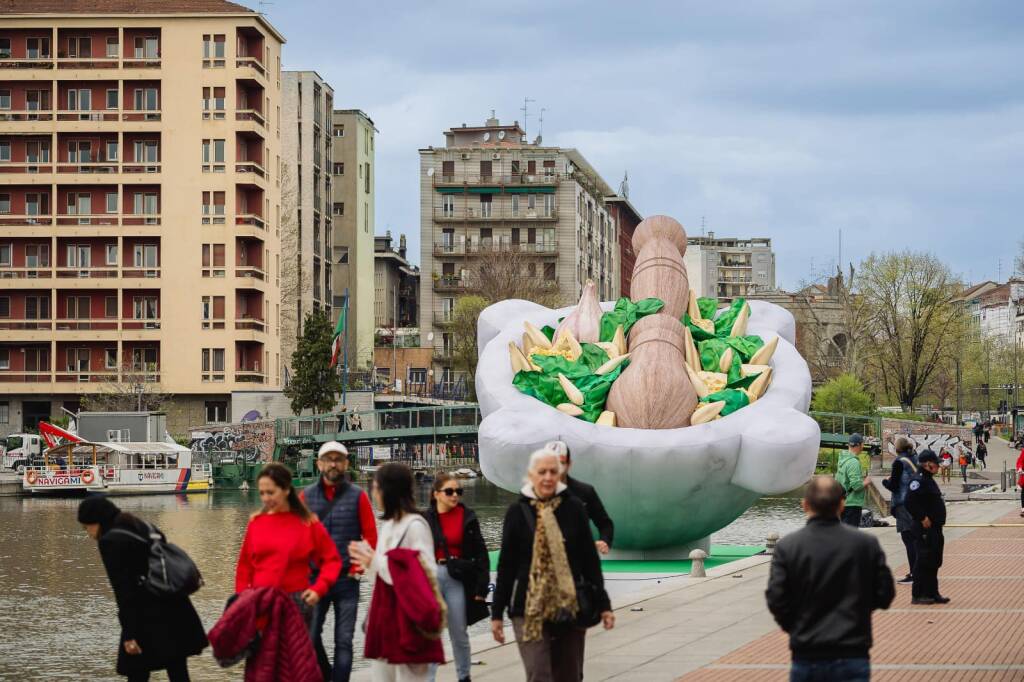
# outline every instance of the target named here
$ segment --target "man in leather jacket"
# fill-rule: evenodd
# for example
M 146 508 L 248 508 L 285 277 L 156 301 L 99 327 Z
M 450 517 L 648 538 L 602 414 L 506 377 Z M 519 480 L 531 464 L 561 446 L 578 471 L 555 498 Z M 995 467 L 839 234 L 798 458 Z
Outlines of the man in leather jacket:
M 877 538 L 840 522 L 844 490 L 832 477 L 816 476 L 807 485 L 802 506 L 808 518 L 806 527 L 782 538 L 775 548 L 766 596 L 769 609 L 782 629 L 788 633 L 792 659 L 791 680 L 811 682 L 823 681 L 868 682 L 870 675 L 869 652 L 873 642 L 871 618 L 872 610 L 889 608 L 895 593 L 893 578 Z

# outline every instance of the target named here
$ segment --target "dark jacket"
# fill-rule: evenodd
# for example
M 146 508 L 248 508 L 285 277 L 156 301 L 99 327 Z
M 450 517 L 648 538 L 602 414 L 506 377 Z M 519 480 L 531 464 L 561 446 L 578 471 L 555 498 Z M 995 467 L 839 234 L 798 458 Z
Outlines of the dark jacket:
M 925 517 L 929 518 L 933 527 L 940 529 L 946 522 L 946 510 L 941 491 L 930 472 L 923 469 L 911 482 L 908 491 L 906 507 L 913 518 L 916 529 L 923 529 L 921 523 Z
M 328 500 L 323 490 L 323 478 L 303 489 L 303 498 L 307 506 L 320 520 L 328 534 L 334 542 L 342 559 L 341 578 L 350 574 L 351 560 L 347 551 L 350 542 L 362 540 L 363 536 L 359 516 L 359 503 L 363 490 L 351 482 L 344 480 L 335 486 L 335 498 Z M 339 583 L 333 583 L 332 588 Z
M 477 516 L 473 510 L 459 503 L 463 508 L 463 525 L 462 558 L 472 562 L 473 566 L 476 570 L 472 580 L 463 583 L 466 589 L 467 601 L 477 596 L 486 597 L 489 589 L 490 575 L 490 566 L 489 557 L 486 545 L 483 539 Z M 429 525 L 434 538 L 435 552 L 443 550 L 440 540 L 442 531 L 438 514 L 435 505 L 431 505 L 423 515 Z
M 878 540 L 873 536 L 843 524 L 837 519 L 811 518 L 803 529 L 787 535 L 778 542 L 773 557 L 766 596 L 768 606 L 778 624 L 790 637 L 790 648 L 794 659 L 866 658 L 872 645 L 871 613 L 875 609 L 889 607 L 895 595 L 893 578 Z
M 571 477 L 567 477 L 566 484 L 569 491 L 583 502 L 585 509 L 590 520 L 598 530 L 599 538 L 611 547 L 614 534 L 614 524 L 604 507 L 594 487 Z
M 530 515 L 534 529 L 536 522 L 536 510 L 530 503 L 530 498 L 525 494 L 508 508 L 503 523 L 501 550 L 498 562 L 496 583 L 492 606 L 492 619 L 501 620 L 506 609 L 510 618 L 522 616 L 524 612 L 534 538 L 534 533 L 527 521 L 526 514 Z M 590 532 L 588 516 L 582 502 L 566 489 L 559 493 L 563 500 L 555 511 L 555 517 L 562 532 L 567 556 L 574 579 L 579 582 L 581 576 L 589 583 L 599 588 L 599 611 L 610 610 L 610 602 L 604 587 L 600 560 Z
M 148 539 L 148 527 L 139 519 L 122 511 L 102 533 L 99 540 L 99 551 L 115 596 L 121 628 L 116 671 L 122 675 L 164 669 L 168 664 L 200 653 L 208 645 L 202 623 L 188 597 L 163 598 L 153 595 L 140 585 L 140 579 L 148 573 L 149 544 L 125 533 L 110 531 L 120 529 Z M 135 639 L 143 652 L 135 655 L 126 654 L 123 642 Z
M 899 455 L 892 465 L 890 477 L 882 480 L 882 485 L 892 493 L 890 506 L 894 508 L 904 506 L 910 482 L 918 470 L 915 453 L 910 450 Z M 906 465 L 904 458 L 912 463 L 912 467 Z
M 323 678 L 306 624 L 297 606 L 287 593 L 272 587 L 244 589 L 230 604 L 209 634 L 214 656 L 219 660 L 236 659 L 250 644 L 259 632 L 260 639 L 255 653 L 246 660 L 244 682 L 320 682 Z

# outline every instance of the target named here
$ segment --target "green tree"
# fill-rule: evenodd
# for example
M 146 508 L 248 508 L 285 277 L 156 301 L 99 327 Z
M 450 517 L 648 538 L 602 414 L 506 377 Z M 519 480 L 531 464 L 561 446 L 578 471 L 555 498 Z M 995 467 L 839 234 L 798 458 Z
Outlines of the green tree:
M 845 373 L 827 382 L 816 391 L 812 400 L 812 409 L 817 411 L 864 415 L 871 414 L 874 410 L 874 404 L 872 398 L 866 391 L 861 381 L 854 375 Z
M 467 382 L 471 392 L 475 381 L 475 373 L 478 357 L 478 351 L 476 339 L 477 322 L 480 314 L 489 304 L 487 300 L 481 296 L 475 295 L 468 295 L 460 298 L 455 303 L 452 316 L 452 357 L 455 368 L 466 372 Z
M 299 415 L 304 409 L 311 409 L 317 413 L 326 413 L 334 408 L 342 388 L 341 379 L 335 368 L 329 368 L 333 333 L 329 317 L 321 310 L 306 315 L 303 327 L 303 332 L 292 355 L 293 372 L 291 381 L 284 391 L 285 395 L 291 399 L 291 407 L 295 415 Z
M 885 395 L 895 398 L 906 412 L 912 412 L 915 401 L 922 395 L 940 364 L 960 348 L 967 326 L 963 308 L 956 302 L 962 288 L 946 265 L 930 254 L 905 251 L 870 256 L 861 266 L 856 289 L 863 298 L 869 314 L 865 322 L 868 332 L 866 337 L 873 373 L 880 380 Z

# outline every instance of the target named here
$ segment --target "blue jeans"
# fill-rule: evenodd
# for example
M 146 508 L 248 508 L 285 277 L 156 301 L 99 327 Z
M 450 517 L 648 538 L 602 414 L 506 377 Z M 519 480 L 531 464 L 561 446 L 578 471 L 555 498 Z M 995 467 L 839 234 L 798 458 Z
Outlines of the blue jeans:
M 437 565 L 437 577 L 439 588 L 447 606 L 447 616 L 449 636 L 451 640 L 457 676 L 460 681 L 470 677 L 471 661 L 471 651 L 467 627 L 465 593 L 463 583 L 451 578 L 445 565 Z M 438 665 L 434 664 L 431 668 L 429 679 L 434 681 Z
M 359 581 L 341 576 L 317 605 L 313 621 L 312 638 L 317 649 L 323 652 L 322 633 L 328 610 L 333 604 L 335 621 L 334 634 L 334 664 L 332 670 L 331 682 L 348 682 L 352 668 L 353 654 L 353 638 L 359 598 Z
M 792 659 L 790 682 L 855 682 L 870 682 L 870 660 L 866 658 L 848 658 L 844 659 L 820 660 Z

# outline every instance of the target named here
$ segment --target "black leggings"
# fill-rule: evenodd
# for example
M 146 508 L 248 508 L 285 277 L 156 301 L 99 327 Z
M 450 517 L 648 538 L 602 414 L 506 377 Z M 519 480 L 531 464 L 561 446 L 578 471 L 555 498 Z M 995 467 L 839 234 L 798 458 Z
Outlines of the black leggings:
M 1021 489 L 1021 505 L 1023 511 L 1024 509 L 1024 486 L 1022 486 Z
M 166 668 L 166 670 L 169 682 L 190 682 L 190 679 L 187 667 L 187 658 L 183 658 L 169 665 Z M 143 672 L 127 675 L 128 682 L 149 682 L 150 678 L 150 671 Z

